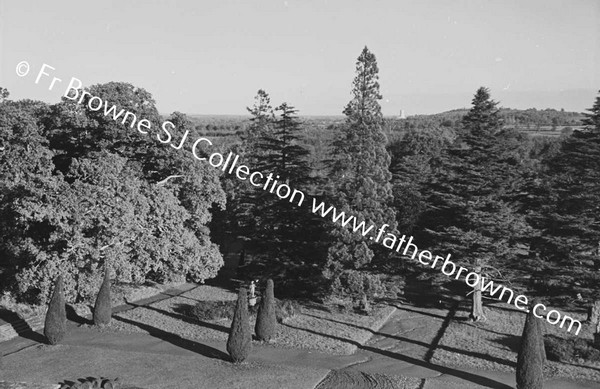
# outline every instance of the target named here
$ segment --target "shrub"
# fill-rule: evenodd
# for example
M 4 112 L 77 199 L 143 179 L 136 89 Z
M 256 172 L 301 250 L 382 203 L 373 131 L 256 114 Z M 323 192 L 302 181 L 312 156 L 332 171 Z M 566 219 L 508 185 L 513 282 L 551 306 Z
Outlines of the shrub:
M 549 360 L 565 363 L 579 363 L 579 358 L 589 362 L 600 362 L 600 351 L 594 347 L 592 340 L 576 337 L 566 339 L 553 335 L 546 335 L 544 338 L 544 342 L 546 350 L 546 355 Z
M 188 311 L 190 316 L 202 321 L 207 320 L 232 319 L 235 308 L 235 301 L 200 301 Z
M 56 344 L 62 340 L 66 332 L 66 313 L 65 300 L 63 288 L 63 280 L 62 276 L 59 276 L 56 281 L 51 300 L 49 304 L 45 319 L 44 334 L 50 344 Z
M 96 299 L 93 312 L 93 320 L 95 325 L 106 325 L 110 324 L 112 315 L 111 292 L 110 274 L 109 271 L 108 264 L 105 264 L 105 271 L 104 278 Z
M 80 379 L 76 382 L 66 382 L 61 385 L 59 389 L 117 389 L 121 387 L 119 378 L 112 379 L 108 379 L 103 377 L 88 377 Z
M 365 294 L 368 299 L 381 295 L 385 292 L 385 288 L 379 276 L 380 275 L 368 273 L 364 271 L 350 270 L 346 270 L 333 282 L 332 289 L 335 295 L 342 296 L 349 296 L 354 298 L 361 297 Z
M 258 339 L 262 341 L 268 341 L 275 335 L 277 324 L 276 311 L 274 293 L 274 284 L 272 279 L 268 279 L 265 294 L 261 300 L 258 311 L 255 327 L 255 332 Z
M 252 337 L 249 325 L 248 310 L 248 303 L 247 290 L 242 287 L 239 291 L 236 307 L 227 343 L 227 351 L 231 357 L 234 363 L 239 363 L 244 361 L 250 353 L 251 347 Z
M 287 319 L 294 316 L 300 312 L 300 305 L 296 302 L 292 300 L 276 300 L 276 318 L 277 322 L 282 323 Z
M 516 375 L 517 389 L 543 389 L 543 363 L 544 359 L 542 353 L 541 326 L 535 321 L 540 320 L 533 315 L 533 309 L 527 316 L 523 332 L 521 339 L 521 343 L 518 355 Z

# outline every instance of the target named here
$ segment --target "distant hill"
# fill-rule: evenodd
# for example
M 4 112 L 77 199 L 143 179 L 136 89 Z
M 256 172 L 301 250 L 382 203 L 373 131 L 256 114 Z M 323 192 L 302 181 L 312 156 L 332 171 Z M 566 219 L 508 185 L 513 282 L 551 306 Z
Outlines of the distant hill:
M 505 127 L 512 128 L 535 135 L 542 135 L 555 136 L 560 135 L 562 131 L 567 131 L 581 127 L 584 116 L 581 112 L 570 112 L 562 110 L 549 109 L 539 110 L 534 108 L 525 110 L 506 108 L 500 108 L 500 114 L 504 121 Z M 386 119 L 389 130 L 399 130 L 438 127 L 458 128 L 463 116 L 468 112 L 468 108 L 462 108 L 435 114 L 425 115 L 416 115 L 403 119 L 395 118 L 391 117 Z

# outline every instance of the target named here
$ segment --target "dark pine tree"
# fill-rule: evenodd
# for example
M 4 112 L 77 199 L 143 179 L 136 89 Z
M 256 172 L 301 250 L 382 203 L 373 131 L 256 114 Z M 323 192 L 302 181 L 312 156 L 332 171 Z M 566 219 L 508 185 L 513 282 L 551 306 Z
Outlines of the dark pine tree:
M 241 363 L 247 358 L 251 350 L 252 342 L 252 336 L 249 324 L 248 303 L 248 297 L 246 288 L 240 288 L 233 319 L 231 326 L 226 348 L 234 363 Z
M 256 335 L 259 340 L 268 342 L 276 334 L 277 324 L 274 291 L 274 283 L 272 279 L 268 279 L 265 294 L 263 297 L 259 306 L 255 328 Z
M 231 225 L 230 230 L 233 235 L 244 240 L 248 248 L 261 244 L 254 239 L 260 230 L 261 218 L 260 210 L 257 206 L 257 188 L 234 177 L 224 177 L 225 186 L 229 188 L 227 202 L 227 209 L 224 220 L 236 220 Z M 257 168 L 265 154 L 262 145 L 262 138 L 273 136 L 275 116 L 268 93 L 260 88 L 255 96 L 253 107 L 246 107 L 251 116 L 251 123 L 242 138 L 242 143 L 239 148 L 238 153 L 247 165 L 254 170 L 260 170 Z
M 379 102 L 382 97 L 379 90 L 378 69 L 375 55 L 365 46 L 356 63 L 356 76 L 353 82 L 352 98 L 343 111 L 346 116 L 346 122 L 333 144 L 329 175 L 331 184 L 326 193 L 330 203 L 336 206 L 337 210 L 356 217 L 358 223 L 364 221 L 366 227 L 372 224 L 376 226 L 389 225 L 388 232 L 396 231 L 395 210 L 391 207 L 392 199 L 391 174 L 389 170 L 390 156 L 386 149 L 387 139 L 382 130 L 383 119 Z M 359 232 L 354 232 L 338 224 L 331 223 L 329 229 L 329 247 L 324 275 L 331 282 L 331 291 L 335 293 L 348 293 L 356 297 L 362 297 L 369 285 L 374 285 L 372 276 L 364 271 L 377 253 L 382 256 L 389 251 Z
M 497 276 L 500 269 L 505 270 L 518 258 L 518 243 L 525 239 L 530 228 L 523 215 L 518 212 L 520 205 L 516 198 L 519 189 L 524 183 L 523 176 L 527 166 L 527 137 L 510 130 L 503 130 L 497 103 L 491 99 L 488 89 L 482 87 L 477 90 L 472 102 L 472 107 L 462 120 L 462 128 L 456 141 L 447 151 L 428 188 L 427 210 L 421 223 L 426 226 L 430 240 L 435 243 L 435 250 L 450 253 L 453 257 L 463 259 L 465 266 L 477 271 Z M 473 289 L 471 318 L 476 321 L 485 319 L 479 282 Z
M 253 117 L 253 122 L 245 139 L 246 152 L 254 162 L 252 167 L 266 175 L 271 175 L 278 183 L 274 191 L 248 186 L 243 190 L 243 200 L 245 207 L 242 219 L 246 228 L 243 236 L 248 239 L 245 247 L 251 251 L 255 258 L 260 257 L 268 267 L 270 275 L 287 284 L 286 289 L 301 291 L 308 289 L 314 278 L 313 262 L 318 258 L 320 225 L 314 214 L 308 212 L 308 200 L 313 190 L 314 182 L 308 162 L 309 153 L 302 138 L 302 126 L 295 108 L 285 103 L 271 111 L 268 94 L 261 90 L 257 96 L 255 106 L 249 110 Z
M 66 314 L 65 299 L 63 287 L 63 280 L 61 275 L 56 280 L 51 300 L 49 304 L 45 319 L 44 334 L 48 342 L 53 345 L 59 343 L 64 337 L 66 333 Z
M 543 354 L 543 342 L 540 323 L 536 323 L 541 320 L 535 317 L 532 309 L 526 319 L 517 360 L 517 368 L 516 373 L 517 389 L 543 389 L 543 366 L 545 358 Z
M 551 262 L 554 273 L 551 277 L 563 279 L 563 287 L 571 293 L 581 292 L 591 302 L 599 300 L 600 288 L 600 95 L 584 119 L 585 128 L 574 132 L 562 142 L 559 152 L 547 161 L 544 200 L 535 214 L 534 222 L 541 231 L 539 249 L 541 257 Z M 600 333 L 600 322 L 597 326 L 597 332 Z M 600 335 L 597 342 L 600 346 Z
M 109 268 L 107 264 L 105 264 L 105 271 L 104 278 L 97 296 L 94 307 L 93 314 L 93 320 L 95 325 L 106 325 L 110 324 L 112 316 L 111 291 L 111 286 Z

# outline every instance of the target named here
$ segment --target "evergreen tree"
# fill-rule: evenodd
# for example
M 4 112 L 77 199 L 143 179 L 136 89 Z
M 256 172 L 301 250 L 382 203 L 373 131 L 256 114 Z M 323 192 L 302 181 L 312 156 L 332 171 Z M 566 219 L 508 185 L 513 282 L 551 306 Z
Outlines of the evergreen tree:
M 276 333 L 277 324 L 274 291 L 274 283 L 272 279 L 268 279 L 265 293 L 259 306 L 255 327 L 255 332 L 258 339 L 262 341 L 269 341 Z
M 528 314 L 526 319 L 517 360 L 517 368 L 516 373 L 517 389 L 543 389 L 543 366 L 545 358 L 543 354 L 543 340 L 541 330 L 541 326 L 537 322 L 541 320 L 535 317 L 532 309 Z
M 66 315 L 65 298 L 63 290 L 63 279 L 61 275 L 56 280 L 52 297 L 49 304 L 45 319 L 44 334 L 48 342 L 53 345 L 59 343 L 64 337 L 66 333 Z
M 105 263 L 105 267 L 104 278 L 100 289 L 98 293 L 94 307 L 93 314 L 93 320 L 95 325 L 106 325 L 110 324 L 112 316 L 111 290 L 111 286 L 109 269 L 108 264 Z
M 248 305 L 248 297 L 246 288 L 241 287 L 239 291 L 235 310 L 226 347 L 228 352 L 234 363 L 239 363 L 244 361 L 248 356 L 251 350 L 252 342 L 252 336 L 249 324 Z
M 427 185 L 435 171 L 434 167 L 438 164 L 443 150 L 448 147 L 451 137 L 443 131 L 436 128 L 418 129 L 408 129 L 401 138 L 393 141 L 387 146 L 391 156 L 390 170 L 392 174 L 393 196 L 399 230 L 403 233 L 412 233 L 422 213 L 426 208 L 425 194 Z
M 538 206 L 531 215 L 532 222 L 541 232 L 536 249 L 540 256 L 551 263 L 552 272 L 547 274 L 563 280 L 565 290 L 574 293 L 580 291 L 584 294 L 590 290 L 596 295 L 586 296 L 590 301 L 597 300 L 600 291 L 600 205 L 600 95 L 585 116 L 585 128 L 564 139 L 557 154 L 548 160 L 545 165 L 546 169 L 545 180 L 542 185 Z
M 465 261 L 465 266 L 484 273 L 493 270 L 488 277 L 497 276 L 499 269 L 504 270 L 517 259 L 518 245 L 527 235 L 530 229 L 523 215 L 519 213 L 518 190 L 522 187 L 524 174 L 527 169 L 527 138 L 514 131 L 501 129 L 502 124 L 496 102 L 491 99 L 488 89 L 482 87 L 478 89 L 473 99 L 470 111 L 463 117 L 461 130 L 458 138 L 445 154 L 439 167 L 428 186 L 428 210 L 420 223 L 428 227 L 429 239 L 436 243 L 435 250 L 451 253 L 453 257 Z M 482 310 L 480 283 L 474 287 L 471 318 L 476 321 L 486 319 Z
M 391 207 L 392 195 L 390 166 L 390 157 L 386 149 L 386 138 L 382 130 L 383 120 L 379 100 L 382 98 L 379 91 L 378 68 L 375 56 L 365 46 L 356 63 L 356 76 L 353 82 L 352 98 L 343 111 L 346 116 L 346 121 L 341 133 L 334 142 L 332 152 L 334 160 L 330 163 L 329 175 L 332 183 L 327 194 L 331 203 L 337 207 L 338 212 L 344 211 L 348 215 L 354 215 L 359 223 L 363 220 L 367 226 L 388 224 L 390 233 L 395 230 L 395 212 Z M 383 253 L 383 248 L 372 240 L 337 224 L 331 224 L 329 235 L 330 244 L 327 256 L 327 263 L 324 272 L 325 277 L 330 280 L 333 292 L 347 292 L 356 298 L 378 282 L 361 271 L 372 261 L 376 252 Z
M 308 211 L 306 204 L 298 205 L 302 197 L 298 194 L 291 198 L 280 199 L 275 193 L 271 193 L 260 188 L 254 188 L 251 198 L 255 225 L 251 233 L 252 241 L 259 252 L 272 255 L 273 260 L 277 257 L 295 259 L 310 256 L 311 248 L 315 241 L 314 219 Z M 301 143 L 301 125 L 295 108 L 284 103 L 274 110 L 280 114 L 273 123 L 273 129 L 269 131 L 264 131 L 259 135 L 255 147 L 261 157 L 256 163 L 255 168 L 265 174 L 271 174 L 281 184 L 287 185 L 291 191 L 298 190 L 305 195 L 310 194 L 312 181 L 310 167 L 307 161 L 309 152 Z M 282 195 L 288 190 L 283 188 Z
M 261 217 L 257 204 L 257 194 L 258 189 L 234 177 L 225 177 L 225 186 L 229 188 L 226 214 L 223 216 L 227 220 L 235 220 L 230 229 L 233 235 L 246 241 L 249 246 L 255 243 L 252 239 L 254 234 L 259 228 Z M 267 92 L 260 89 L 254 99 L 253 107 L 247 107 L 247 111 L 251 114 L 251 124 L 246 131 L 242 139 L 242 143 L 238 153 L 243 160 L 252 170 L 257 170 L 265 153 L 263 149 L 261 139 L 265 137 L 271 137 L 273 132 L 274 112 Z
M 297 115 L 297 110 L 286 102 L 272 110 L 267 92 L 260 90 L 253 108 L 247 108 L 253 116 L 252 124 L 245 139 L 245 153 L 253 163 L 252 169 L 259 171 L 266 177 L 270 175 L 277 184 L 275 190 L 254 187 L 246 184 L 237 186 L 241 193 L 241 205 L 237 209 L 240 214 L 237 219 L 244 220 L 242 234 L 247 240 L 245 247 L 249 249 L 255 259 L 261 259 L 269 275 L 285 282 L 287 290 L 300 291 L 307 290 L 314 281 L 312 262 L 319 256 L 315 254 L 319 247 L 319 220 L 307 210 L 309 196 L 313 190 L 314 181 L 308 161 L 309 152 L 303 144 L 301 123 Z

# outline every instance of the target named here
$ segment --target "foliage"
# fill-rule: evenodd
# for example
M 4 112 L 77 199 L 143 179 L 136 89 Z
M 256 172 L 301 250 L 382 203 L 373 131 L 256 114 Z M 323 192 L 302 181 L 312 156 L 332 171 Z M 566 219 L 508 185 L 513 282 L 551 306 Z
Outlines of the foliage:
M 331 153 L 334 158 L 331 162 L 329 176 L 332 183 L 327 189 L 327 196 L 337 209 L 357 218 L 358 223 L 364 220 L 367 226 L 373 224 L 379 226 L 388 223 L 390 232 L 395 230 L 395 211 L 391 208 L 392 190 L 390 183 L 391 175 L 389 169 L 390 157 L 385 147 L 386 139 L 382 129 L 382 121 L 378 76 L 378 68 L 375 56 L 365 47 L 358 58 L 356 65 L 356 76 L 353 82 L 353 97 L 344 110 L 346 121 L 342 131 L 334 142 Z M 381 246 L 337 224 L 331 223 L 328 227 L 329 246 L 324 274 L 332 287 L 331 292 L 340 294 L 344 291 L 334 288 L 340 283 L 339 279 L 349 272 L 364 269 L 372 260 L 376 251 L 382 252 Z M 357 295 L 360 290 L 350 290 L 350 294 Z
M 50 301 L 46 315 L 44 329 L 44 334 L 48 342 L 53 345 L 59 343 L 64 337 L 66 333 L 66 306 L 63 288 L 63 279 L 60 275 L 56 280 L 52 297 Z
M 277 181 L 276 190 L 271 193 L 272 189 L 264 190 L 264 187 L 256 187 L 236 179 L 228 179 L 228 187 L 231 193 L 228 210 L 224 217 L 235 222 L 230 232 L 244 240 L 244 248 L 253 258 L 253 267 L 262 266 L 261 277 L 272 277 L 281 282 L 293 280 L 295 286 L 286 288 L 287 291 L 313 291 L 316 272 L 315 264 L 322 258 L 322 244 L 320 243 L 321 223 L 308 209 L 310 198 L 316 183 L 311 174 L 311 168 L 308 164 L 309 152 L 302 144 L 302 127 L 295 108 L 286 103 L 272 109 L 269 96 L 264 90 L 259 90 L 253 107 L 248 109 L 252 117 L 241 147 L 244 160 L 253 171 L 261 172 L 265 177 L 272 176 L 273 182 Z M 277 190 L 281 186 L 281 199 L 277 194 Z
M 110 274 L 108 264 L 104 264 L 104 278 L 102 284 L 98 293 L 96 299 L 93 312 L 93 320 L 95 325 L 109 325 L 112 317 L 111 288 Z
M 353 296 L 357 298 L 361 298 L 365 296 L 370 299 L 382 295 L 385 289 L 379 275 L 368 273 L 365 271 L 348 270 L 343 273 L 335 280 L 333 285 L 335 290 L 340 291 L 342 295 Z
M 540 319 L 535 317 L 532 310 L 527 316 L 521 340 L 517 361 L 516 380 L 518 389 L 543 389 L 543 369 L 544 359 L 542 346 L 542 333 L 540 332 L 541 326 L 537 323 Z
M 227 343 L 226 348 L 234 363 L 239 363 L 244 361 L 248 356 L 251 350 L 252 344 L 252 334 L 249 326 L 248 303 L 247 290 L 242 287 L 239 292 L 234 315 Z
M 87 377 L 79 379 L 75 382 L 66 381 L 61 385 L 60 389 L 116 389 L 121 388 L 121 383 L 120 378 L 110 379 L 103 377 Z
M 10 93 L 6 88 L 0 87 L 0 103 L 9 98 Z
M 193 317 L 201 321 L 210 320 L 231 319 L 235 310 L 236 301 L 200 301 L 191 308 L 189 314 Z
M 101 111 L 96 112 L 65 98 L 62 102 L 51 107 L 36 102 L 0 103 L 0 144 L 4 145 L 0 158 L 0 172 L 3 178 L 0 185 L 0 266 L 5 268 L 2 285 L 13 289 L 21 299 L 37 303 L 47 301 L 52 281 L 58 274 L 64 274 L 66 299 L 76 302 L 90 301 L 100 286 L 102 273 L 98 271 L 105 262 L 111 262 L 117 281 L 140 284 L 149 279 L 168 282 L 189 279 L 198 282 L 215 276 L 223 261 L 217 246 L 211 242 L 208 227 L 213 205 L 224 207 L 225 198 L 216 169 L 193 160 L 190 149 L 175 150 L 159 143 L 152 136 L 140 134 Z M 125 83 L 110 83 L 89 87 L 89 93 L 102 98 L 109 106 L 116 104 L 118 109 L 133 111 L 139 120 L 148 118 L 157 128 L 161 121 L 151 96 L 147 91 Z M 190 125 L 184 115 L 175 113 L 170 119 L 186 132 Z M 182 175 L 182 179 L 162 185 L 156 183 L 171 175 Z M 177 131 L 173 131 L 173 143 L 181 140 Z
M 501 130 L 501 120 L 496 107 L 497 103 L 490 99 L 489 90 L 480 87 L 474 96 L 472 108 L 463 119 L 463 127 L 453 145 L 443 154 L 440 164 L 427 187 L 427 210 L 420 222 L 426 231 L 428 240 L 435 242 L 435 248 L 440 251 L 452 253 L 453 257 L 463 259 L 467 266 L 474 266 L 479 260 L 482 265 L 507 270 L 518 260 L 520 242 L 525 241 L 531 230 L 520 210 L 520 204 L 517 200 L 529 167 L 526 137 L 510 130 Z
M 540 231 L 539 236 L 534 242 L 534 249 L 537 255 L 546 261 L 546 275 L 550 275 L 554 278 L 562 278 L 564 287 L 573 289 L 573 293 L 597 290 L 600 266 L 600 215 L 598 205 L 600 201 L 600 96 L 586 115 L 586 129 L 575 132 L 561 142 L 559 150 L 544 162 L 544 168 L 534 197 L 529 215 L 530 223 Z M 590 295 L 589 299 L 595 299 L 596 295 Z
M 581 363 L 580 358 L 588 362 L 600 362 L 600 350 L 595 347 L 592 340 L 579 337 L 562 338 L 555 335 L 546 335 L 544 338 L 544 342 L 547 356 L 549 360 L 565 363 Z
M 296 314 L 301 312 L 301 307 L 296 301 L 292 300 L 282 300 L 276 299 L 276 318 L 278 323 L 283 323 L 287 319 L 295 316 Z
M 398 225 L 398 229 L 404 233 L 411 233 L 417 224 L 422 214 L 427 209 L 426 195 L 427 185 L 435 171 L 435 167 L 439 165 L 443 151 L 448 147 L 454 137 L 441 130 L 435 128 L 433 129 L 409 130 L 401 137 L 389 143 L 387 148 L 391 156 L 390 170 L 392 174 L 393 195 Z
M 277 324 L 274 291 L 274 284 L 272 279 L 268 279 L 265 293 L 261 300 L 258 311 L 255 327 L 255 334 L 259 340 L 268 342 L 276 333 Z

